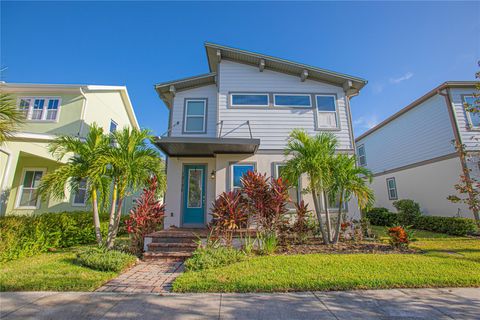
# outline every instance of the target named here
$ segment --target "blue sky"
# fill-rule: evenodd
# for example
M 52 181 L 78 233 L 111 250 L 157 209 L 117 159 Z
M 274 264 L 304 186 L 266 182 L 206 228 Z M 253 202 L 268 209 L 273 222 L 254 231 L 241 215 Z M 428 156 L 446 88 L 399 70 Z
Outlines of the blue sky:
M 140 125 L 160 134 L 166 130 L 168 115 L 167 110 L 152 88 L 156 83 L 209 72 L 203 42 L 208 41 L 275 56 L 365 78 L 370 82 L 351 103 L 356 136 L 446 80 L 473 80 L 480 54 L 480 2 L 408 2 L 404 3 L 384 2 L 319 2 L 312 3 L 266 2 L 211 2 L 207 3 L 169 2 L 9 2 L 1 1 L 1 33 L 0 64 L 2 68 L 9 67 L 1 75 L 3 81 L 11 82 L 127 85 Z

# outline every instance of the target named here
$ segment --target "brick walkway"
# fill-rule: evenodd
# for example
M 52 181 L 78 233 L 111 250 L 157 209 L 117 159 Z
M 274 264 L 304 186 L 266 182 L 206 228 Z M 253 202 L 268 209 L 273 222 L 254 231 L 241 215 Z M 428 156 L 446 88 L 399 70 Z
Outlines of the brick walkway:
M 108 282 L 95 291 L 109 292 L 115 292 L 160 293 L 166 293 L 171 292 L 173 282 L 184 270 L 183 262 L 154 260 L 150 261 L 142 261 L 140 262 L 130 269 L 116 278 Z

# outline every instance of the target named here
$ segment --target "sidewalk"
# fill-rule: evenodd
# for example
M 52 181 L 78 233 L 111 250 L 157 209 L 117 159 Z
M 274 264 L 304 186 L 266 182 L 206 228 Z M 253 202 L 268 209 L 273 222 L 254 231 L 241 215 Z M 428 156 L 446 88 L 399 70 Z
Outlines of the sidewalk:
M 451 289 L 408 289 L 326 292 L 281 293 L 269 294 L 168 294 L 163 296 L 155 294 L 117 293 L 94 292 L 90 293 L 20 292 L 0 293 L 0 301 L 1 319 L 176 319 L 413 319 L 480 319 L 480 288 L 453 288 Z

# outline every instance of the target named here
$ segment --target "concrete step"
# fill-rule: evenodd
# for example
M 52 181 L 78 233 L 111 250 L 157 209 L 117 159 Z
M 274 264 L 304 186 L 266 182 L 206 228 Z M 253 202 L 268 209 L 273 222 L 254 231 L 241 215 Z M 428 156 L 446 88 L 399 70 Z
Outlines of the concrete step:
M 145 252 L 143 255 L 144 260 L 164 259 L 167 260 L 181 261 L 186 259 L 192 256 L 192 252 Z
M 175 243 L 152 243 L 148 244 L 148 251 L 151 252 L 194 252 L 198 245 L 195 243 L 181 242 L 177 242 Z

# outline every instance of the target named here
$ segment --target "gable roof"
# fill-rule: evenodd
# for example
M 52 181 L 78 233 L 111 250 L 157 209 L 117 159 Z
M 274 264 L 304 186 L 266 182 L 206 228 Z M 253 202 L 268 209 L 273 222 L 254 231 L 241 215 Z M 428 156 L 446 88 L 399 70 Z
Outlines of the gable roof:
M 342 87 L 347 90 L 349 95 L 357 94 L 368 82 L 364 79 L 319 68 L 312 66 L 270 56 L 248 51 L 220 45 L 215 43 L 205 42 L 205 46 L 210 72 L 206 74 L 165 82 L 153 85 L 159 96 L 170 109 L 170 103 L 175 92 L 216 83 L 216 76 L 219 59 L 223 59 L 264 68 L 270 70 L 300 77 L 303 75 L 308 79 L 327 83 Z
M 400 116 L 414 108 L 430 98 L 437 94 L 442 90 L 449 88 L 463 88 L 474 87 L 479 82 L 473 81 L 448 81 L 441 84 L 428 92 L 402 109 L 378 124 L 374 127 L 368 130 L 355 139 L 355 142 L 357 142 L 371 134 L 389 123 L 393 121 Z

